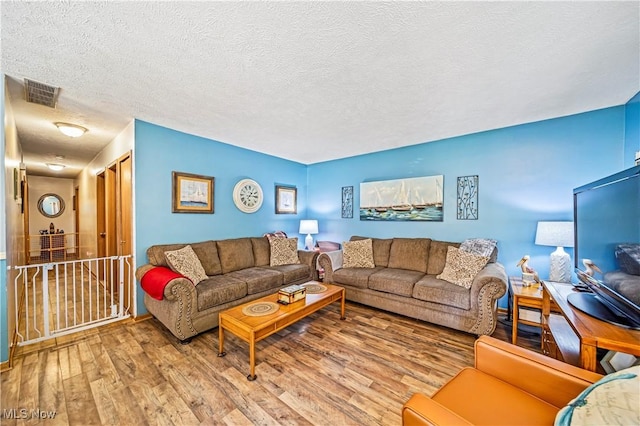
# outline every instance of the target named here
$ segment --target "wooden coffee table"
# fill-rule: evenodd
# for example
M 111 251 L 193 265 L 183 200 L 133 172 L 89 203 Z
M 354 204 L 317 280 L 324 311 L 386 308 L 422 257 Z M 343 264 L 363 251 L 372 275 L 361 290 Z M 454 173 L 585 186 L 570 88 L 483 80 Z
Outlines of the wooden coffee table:
M 255 380 L 255 343 L 277 332 L 337 300 L 341 300 L 341 320 L 345 320 L 345 289 L 331 284 L 321 283 L 328 289 L 324 292 L 315 294 L 307 294 L 305 299 L 286 305 L 278 304 L 279 308 L 276 312 L 262 316 L 248 316 L 243 313 L 244 307 L 260 302 L 277 302 L 278 298 L 277 293 L 243 304 L 219 313 L 219 357 L 225 356 L 224 347 L 224 335 L 225 329 L 249 344 L 250 374 L 246 377 L 250 381 Z

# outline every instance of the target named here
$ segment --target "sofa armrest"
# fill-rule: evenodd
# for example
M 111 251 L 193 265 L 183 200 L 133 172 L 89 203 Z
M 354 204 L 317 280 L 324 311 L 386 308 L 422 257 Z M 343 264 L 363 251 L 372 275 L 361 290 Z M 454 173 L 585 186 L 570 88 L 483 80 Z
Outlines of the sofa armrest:
M 599 374 L 570 365 L 549 357 L 488 336 L 481 336 L 475 343 L 475 368 L 527 392 L 559 408 L 564 406 L 586 388 L 603 377 Z
M 412 396 L 404 405 L 402 409 L 402 426 L 433 425 L 472 425 L 470 423 L 447 408 L 441 405 L 437 402 L 422 394 L 417 393 Z
M 491 335 L 494 331 L 497 324 L 497 301 L 507 292 L 507 274 L 502 264 L 497 263 L 489 263 L 477 274 L 472 283 L 470 290 L 471 310 L 477 311 L 475 323 L 470 331 L 478 335 Z
M 324 281 L 330 283 L 333 281 L 333 273 L 338 269 L 342 268 L 343 260 L 343 250 L 335 250 L 337 251 L 332 251 L 321 253 L 318 258 L 318 263 L 320 267 L 324 270 Z
M 308 265 L 311 269 L 314 280 L 318 280 L 317 261 L 318 255 L 319 253 L 315 251 L 298 250 L 298 256 L 301 263 Z

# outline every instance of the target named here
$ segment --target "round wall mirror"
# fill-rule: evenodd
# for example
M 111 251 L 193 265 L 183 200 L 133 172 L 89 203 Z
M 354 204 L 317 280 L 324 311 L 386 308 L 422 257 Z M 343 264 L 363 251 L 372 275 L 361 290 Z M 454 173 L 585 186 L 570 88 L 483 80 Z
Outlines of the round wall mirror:
M 48 193 L 41 196 L 38 202 L 38 209 L 40 213 L 46 217 L 50 218 L 54 218 L 60 216 L 64 212 L 65 206 L 64 200 L 59 195 L 52 193 Z

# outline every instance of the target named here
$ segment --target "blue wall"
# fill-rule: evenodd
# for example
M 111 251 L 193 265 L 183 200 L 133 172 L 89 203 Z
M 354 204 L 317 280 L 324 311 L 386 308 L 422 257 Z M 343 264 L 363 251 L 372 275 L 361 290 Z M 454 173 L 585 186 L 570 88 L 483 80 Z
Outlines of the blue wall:
M 298 234 L 299 220 L 305 218 L 307 191 L 306 185 L 307 177 L 305 165 L 180 132 L 138 120 L 135 123 L 135 161 L 136 257 L 138 266 L 147 262 L 146 249 L 155 244 L 189 242 L 250 236 L 260 236 L 267 232 L 283 230 L 292 237 L 298 237 L 302 249 L 304 236 Z M 172 171 L 176 171 L 211 176 L 215 177 L 214 202 L 214 214 L 172 214 Z M 255 214 L 244 214 L 234 206 L 232 195 L 234 186 L 240 179 L 251 178 L 261 185 L 264 195 L 264 204 Z M 296 186 L 298 195 L 297 214 L 275 214 L 275 184 Z M 138 288 L 138 313 L 145 313 L 142 290 Z
M 624 157 L 625 169 L 634 166 L 635 156 L 635 152 L 640 151 L 640 91 L 625 106 L 625 140 Z
M 457 241 L 472 237 L 489 237 L 499 240 L 500 259 L 509 274 L 517 274 L 516 262 L 525 254 L 531 254 L 531 265 L 544 277 L 548 275 L 549 255 L 554 248 L 534 245 L 537 220 L 572 220 L 573 210 L 572 189 L 623 169 L 622 153 L 624 144 L 625 106 L 620 106 L 582 114 L 463 136 L 440 141 L 311 165 L 308 169 L 308 191 L 313 198 L 307 216 L 319 219 L 320 232 L 316 239 L 342 242 L 355 234 L 379 237 L 428 237 L 440 240 Z M 444 174 L 444 222 L 360 222 L 358 215 L 360 182 Z M 456 220 L 456 186 L 457 176 L 479 175 L 479 220 Z M 341 219 L 341 190 L 342 186 L 354 186 L 354 219 Z

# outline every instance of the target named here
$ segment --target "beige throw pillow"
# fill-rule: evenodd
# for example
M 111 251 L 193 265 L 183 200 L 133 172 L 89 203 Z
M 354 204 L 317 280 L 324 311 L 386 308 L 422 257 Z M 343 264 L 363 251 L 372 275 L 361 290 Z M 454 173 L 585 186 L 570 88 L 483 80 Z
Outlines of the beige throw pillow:
M 467 289 L 471 287 L 473 281 L 477 274 L 482 270 L 489 260 L 489 257 L 481 256 L 461 250 L 453 246 L 449 246 L 447 251 L 446 262 L 443 272 L 436 277 L 441 279 L 463 287 Z
M 298 239 L 297 238 L 275 238 L 270 240 L 270 266 L 276 266 L 294 264 L 299 264 L 300 262 L 298 255 Z
M 375 267 L 373 255 L 373 250 L 372 239 L 365 239 L 361 240 L 343 242 L 343 268 L 357 267 L 364 268 L 373 268 Z
M 181 249 L 172 251 L 168 251 L 164 252 L 165 258 L 171 269 L 187 277 L 195 285 L 208 278 L 200 261 L 196 254 L 189 244 Z

